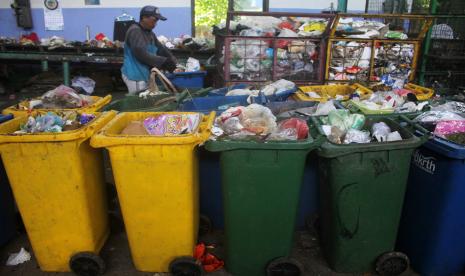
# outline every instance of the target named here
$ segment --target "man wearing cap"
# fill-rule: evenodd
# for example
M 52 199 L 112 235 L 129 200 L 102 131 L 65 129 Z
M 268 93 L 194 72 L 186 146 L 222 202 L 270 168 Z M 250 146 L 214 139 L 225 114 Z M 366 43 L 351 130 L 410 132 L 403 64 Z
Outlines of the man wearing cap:
M 124 63 L 122 69 L 122 77 L 128 88 L 129 95 L 133 95 L 140 91 L 147 89 L 151 68 L 155 67 L 172 72 L 176 69 L 177 60 L 168 49 L 160 43 L 153 31 L 159 19 L 165 22 L 166 18 L 160 14 L 159 8 L 152 6 L 144 6 L 140 12 L 140 18 L 139 23 L 132 25 L 126 33 L 124 51 Z

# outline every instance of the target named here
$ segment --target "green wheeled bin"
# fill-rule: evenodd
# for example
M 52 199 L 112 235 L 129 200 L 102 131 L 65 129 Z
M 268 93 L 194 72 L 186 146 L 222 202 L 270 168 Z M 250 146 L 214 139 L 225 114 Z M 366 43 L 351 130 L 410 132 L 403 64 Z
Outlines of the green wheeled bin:
M 364 144 L 334 144 L 328 141 L 322 144 L 318 152 L 319 159 L 320 191 L 320 243 L 324 254 L 331 268 L 337 272 L 352 273 L 361 273 L 371 271 L 374 267 L 380 275 L 397 275 L 408 269 L 409 263 L 407 256 L 399 252 L 393 252 L 395 244 L 409 171 L 411 157 L 414 150 L 426 141 L 427 137 L 416 137 L 407 129 L 402 127 L 393 119 L 378 117 L 367 117 L 364 129 L 369 130 L 374 123 L 385 122 L 392 130 L 399 132 L 404 140 L 392 142 L 376 142 Z M 322 134 L 322 130 L 319 124 L 318 128 Z
M 294 229 L 298 208 L 299 194 L 303 177 L 305 162 L 308 153 L 320 145 L 324 137 L 317 135 L 318 139 L 310 137 L 305 140 L 284 142 L 235 141 L 229 140 L 207 141 L 206 146 L 207 150 L 221 153 L 220 158 L 225 228 L 225 263 L 227 271 L 235 275 L 245 275 L 249 276 L 264 275 L 299 275 L 303 269 L 299 263 L 289 257 L 293 243 Z M 293 274 L 274 274 L 272 273 L 288 272 Z

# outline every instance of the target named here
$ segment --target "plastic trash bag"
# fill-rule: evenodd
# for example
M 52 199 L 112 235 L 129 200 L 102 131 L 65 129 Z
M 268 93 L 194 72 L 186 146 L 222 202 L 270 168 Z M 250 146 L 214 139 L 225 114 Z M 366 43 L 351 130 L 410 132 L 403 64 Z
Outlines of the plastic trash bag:
M 95 81 L 90 78 L 86 77 L 76 77 L 72 79 L 72 84 L 71 86 L 76 88 L 80 88 L 87 94 L 91 94 L 94 92 L 95 84 L 96 84 Z
M 386 141 L 388 136 L 391 132 L 391 130 L 389 126 L 385 123 L 384 122 L 381 122 L 373 124 L 371 134 L 372 132 L 372 136 L 379 142 L 384 142 Z
M 316 116 L 320 116 L 324 115 L 324 116 L 328 115 L 331 111 L 336 110 L 336 108 L 333 102 L 334 101 L 328 101 L 324 103 L 319 103 L 316 110 L 314 114 Z
M 45 108 L 78 108 L 86 106 L 92 103 L 92 98 L 88 96 L 79 94 L 73 89 L 69 87 L 64 85 L 60 85 L 54 89 L 49 91 L 42 95 L 41 99 Z
M 341 131 L 346 131 L 350 129 L 355 129 L 360 130 L 363 126 L 365 123 L 365 116 L 360 114 L 350 114 L 349 110 L 334 110 L 328 113 L 328 121 L 330 125 L 338 127 Z
M 201 69 L 199 60 L 195 59 L 196 58 L 189 57 L 186 64 L 186 72 L 193 72 L 200 71 L 200 69 Z

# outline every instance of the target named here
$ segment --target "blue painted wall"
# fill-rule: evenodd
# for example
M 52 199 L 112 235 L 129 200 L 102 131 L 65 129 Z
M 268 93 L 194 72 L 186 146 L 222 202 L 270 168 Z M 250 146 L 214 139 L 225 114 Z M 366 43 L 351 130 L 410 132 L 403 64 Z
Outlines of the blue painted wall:
M 122 14 L 123 9 L 127 13 L 133 15 L 138 20 L 140 8 L 64 8 L 63 13 L 65 26 L 63 31 L 46 31 L 44 25 L 44 16 L 42 8 L 33 8 L 32 12 L 34 28 L 31 30 L 37 33 L 40 38 L 50 37 L 55 35 L 63 37 L 68 40 L 77 40 L 81 41 L 85 40 L 86 32 L 86 25 L 90 25 L 91 37 L 101 32 L 108 36 L 109 38 L 113 39 L 113 30 L 114 18 Z M 191 34 L 191 7 L 164 7 L 160 9 L 162 14 L 169 19 L 164 22 L 160 21 L 154 31 L 158 35 L 163 35 L 169 37 L 177 37 L 184 34 Z M 12 9 L 0 9 L 0 36 L 15 37 L 19 37 L 21 33 L 28 32 L 16 26 L 16 19 Z

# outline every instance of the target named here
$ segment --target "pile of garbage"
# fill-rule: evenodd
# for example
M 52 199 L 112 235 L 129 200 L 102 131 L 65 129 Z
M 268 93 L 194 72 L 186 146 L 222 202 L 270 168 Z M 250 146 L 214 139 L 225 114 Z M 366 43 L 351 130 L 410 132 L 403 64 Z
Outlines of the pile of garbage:
M 49 112 L 44 115 L 29 116 L 27 122 L 24 124 L 20 125 L 20 129 L 13 134 L 20 134 L 43 133 L 56 133 L 65 131 L 76 130 L 92 121 L 96 116 L 92 114 L 80 114 L 74 111 L 69 111 L 67 112 Z
M 402 113 L 422 111 L 425 107 L 429 105 L 428 101 L 418 102 L 417 103 L 416 98 L 412 91 L 405 89 L 395 89 L 391 91 L 381 92 L 376 92 L 372 94 L 369 98 L 365 100 L 361 100 L 358 98 L 353 98 L 348 104 L 353 104 L 364 109 L 373 111 L 377 111 L 385 113 Z
M 449 102 L 442 105 L 432 107 L 432 110 L 425 112 L 414 119 L 413 121 L 421 124 L 422 126 L 431 131 L 437 136 L 465 146 L 465 119 L 463 111 L 465 107 L 465 103 L 455 102 Z
M 74 89 L 64 85 L 60 85 L 54 89 L 47 92 L 39 98 L 17 104 L 17 109 L 24 110 L 30 110 L 43 108 L 44 109 L 66 109 L 79 108 L 87 106 L 93 103 L 92 97 L 85 95 L 77 93 Z
M 142 121 L 133 121 L 128 124 L 123 130 L 120 134 L 127 135 L 142 135 L 165 136 L 175 136 L 189 134 L 194 133 L 197 129 L 200 122 L 202 118 L 200 114 L 163 114 L 156 116 L 151 116 L 146 118 Z
M 287 80 L 281 79 L 279 80 L 267 85 L 260 89 L 253 89 L 247 88 L 237 89 L 233 89 L 227 92 L 224 96 L 249 96 L 248 102 L 252 102 L 250 100 L 251 97 L 258 97 L 261 93 L 265 96 L 270 96 L 274 95 L 278 96 L 283 93 L 285 93 L 291 90 L 295 90 L 296 86 L 294 82 L 289 81 Z
M 48 47 L 49 50 L 52 50 L 57 48 L 66 47 L 73 47 L 73 44 L 70 42 L 66 41 L 63 37 L 53 36 L 49 38 L 44 38 L 40 40 L 40 45 L 43 46 Z
M 181 37 L 173 38 L 168 38 L 162 35 L 157 37 L 159 41 L 169 49 L 185 49 L 193 51 L 204 51 L 214 49 L 215 45 L 214 39 L 208 38 L 192 37 L 188 35 L 182 35 Z
M 323 122 L 322 128 L 329 141 L 336 144 L 366 143 L 377 142 L 389 142 L 402 140 L 401 134 L 397 131 L 392 131 L 390 127 L 386 123 L 382 122 L 374 123 L 371 128 L 371 131 L 364 129 L 366 120 L 365 116 L 360 114 L 352 114 L 347 110 L 334 110 L 329 113 L 327 117 L 321 119 Z
M 273 36 L 284 37 L 321 37 L 327 27 L 328 21 L 327 19 L 320 18 L 298 17 L 281 17 L 279 18 L 271 16 L 242 16 L 230 22 L 230 30 L 233 35 L 248 36 L 275 37 Z M 224 22 L 217 27 L 220 29 L 226 27 Z
M 351 38 L 364 39 L 389 39 L 404 40 L 409 38 L 403 31 L 393 30 L 389 30 L 389 24 L 385 24 L 379 21 L 361 20 L 350 18 L 341 18 L 338 25 L 336 29 L 336 35 L 339 37 Z
M 225 138 L 230 139 L 253 139 L 261 141 L 293 141 L 307 139 L 309 131 L 306 121 L 298 118 L 292 118 L 277 122 L 277 120 L 269 108 L 256 104 L 252 104 L 246 107 L 242 106 L 229 108 L 224 112 L 215 120 L 215 124 L 212 130 L 213 136 L 211 139 Z

